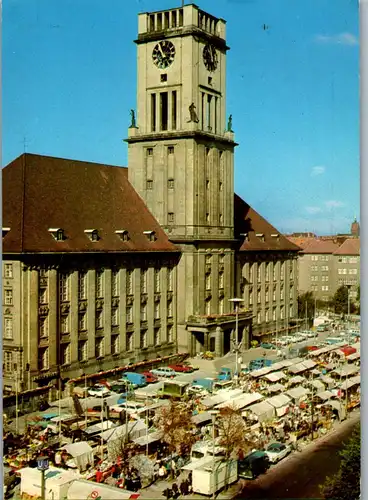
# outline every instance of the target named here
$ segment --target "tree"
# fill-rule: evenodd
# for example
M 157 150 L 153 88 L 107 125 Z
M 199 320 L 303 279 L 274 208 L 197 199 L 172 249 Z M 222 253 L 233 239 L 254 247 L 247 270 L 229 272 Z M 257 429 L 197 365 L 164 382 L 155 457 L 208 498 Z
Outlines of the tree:
M 225 456 L 226 460 L 238 457 L 240 452 L 245 453 L 251 448 L 251 444 L 245 439 L 246 431 L 246 426 L 240 411 L 233 406 L 226 406 L 220 410 L 216 422 L 219 434 L 219 443 L 225 450 Z
M 305 318 L 307 313 L 308 320 L 314 317 L 315 299 L 313 293 L 313 292 L 308 291 L 298 296 L 298 317 L 301 318 Z
M 169 405 L 161 407 L 156 413 L 154 420 L 154 424 L 158 430 L 162 432 L 162 439 L 169 447 L 170 452 L 172 453 L 176 452 L 180 454 L 188 453 L 190 451 L 192 444 L 196 441 L 194 434 L 195 425 L 191 420 L 192 415 L 185 403 L 172 400 L 170 400 Z
M 332 301 L 332 305 L 334 308 L 336 314 L 348 314 L 348 297 L 349 291 L 347 286 L 340 286 L 336 291 L 333 297 Z M 350 314 L 354 313 L 355 309 L 356 309 L 354 303 L 350 298 Z
M 339 500 L 358 500 L 360 497 L 361 456 L 360 449 L 361 443 L 360 424 L 354 431 L 353 435 L 340 453 L 342 459 L 338 473 L 333 477 L 328 477 L 324 485 L 321 486 L 321 491 L 324 499 Z

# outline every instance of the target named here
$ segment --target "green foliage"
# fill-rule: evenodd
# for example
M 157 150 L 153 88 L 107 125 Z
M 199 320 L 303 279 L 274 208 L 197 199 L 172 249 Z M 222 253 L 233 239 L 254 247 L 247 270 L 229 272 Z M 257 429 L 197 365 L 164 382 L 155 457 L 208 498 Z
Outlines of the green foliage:
M 301 318 L 305 318 L 307 312 L 307 317 L 310 319 L 314 317 L 315 302 L 315 298 L 314 297 L 313 292 L 308 291 L 298 296 L 298 317 Z
M 333 307 L 336 314 L 348 314 L 348 295 L 349 291 L 347 286 L 342 286 L 337 289 L 331 302 L 331 306 Z M 350 299 L 350 314 L 353 314 L 356 310 L 354 302 Z
M 320 488 L 324 499 L 337 500 L 359 500 L 360 496 L 361 455 L 360 450 L 361 445 L 360 424 L 354 431 L 353 435 L 340 453 L 342 459 L 339 470 L 335 477 L 327 477 L 325 484 Z

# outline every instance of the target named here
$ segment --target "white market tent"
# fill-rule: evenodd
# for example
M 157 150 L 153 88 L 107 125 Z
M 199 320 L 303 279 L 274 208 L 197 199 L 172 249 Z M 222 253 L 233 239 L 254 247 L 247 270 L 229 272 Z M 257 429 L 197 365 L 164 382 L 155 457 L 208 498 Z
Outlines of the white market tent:
M 357 373 L 360 372 L 360 367 L 357 366 L 353 364 L 346 364 L 341 367 L 341 368 L 336 369 L 331 373 L 342 377 L 348 377 Z
M 131 421 L 126 424 L 104 431 L 99 434 L 99 438 L 106 442 L 113 441 L 119 439 L 123 439 L 126 434 L 126 431 L 128 431 L 128 436 L 132 439 L 139 437 L 146 432 L 146 424 L 141 420 L 137 420 L 135 421 Z
M 242 409 L 264 398 L 261 394 L 254 392 L 256 393 L 245 393 L 240 396 L 233 399 L 229 401 L 224 402 L 216 406 L 216 409 L 220 409 L 225 407 L 234 406 L 237 410 Z
M 277 371 L 277 372 L 270 373 L 262 377 L 262 378 L 266 379 L 271 382 L 277 382 L 281 380 L 286 378 L 286 374 L 285 373 L 281 371 Z
M 334 409 L 338 411 L 340 416 L 340 419 L 344 419 L 346 416 L 346 410 L 344 405 L 340 402 L 336 400 L 329 400 L 324 403 L 323 402 L 323 406 L 330 406 Z
M 138 498 L 140 495 L 130 491 L 109 486 L 105 484 L 97 483 L 80 479 L 73 482 L 68 489 L 67 500 L 71 500 L 92 498 L 96 498 L 114 500 L 124 500 L 132 498 Z
M 87 435 L 91 435 L 94 434 L 116 427 L 117 425 L 111 421 L 107 420 L 105 420 L 105 421 L 97 423 L 91 426 L 87 427 L 84 431 Z
M 360 385 L 361 380 L 360 375 L 357 376 L 352 378 L 345 381 L 338 386 L 340 388 L 343 390 L 347 390 L 357 385 Z
M 310 394 L 311 391 L 310 390 L 300 386 L 298 386 L 287 391 L 286 394 L 295 400 L 298 400 L 307 395 Z
M 64 450 L 72 456 L 72 461 L 78 469 L 82 471 L 86 470 L 88 465 L 93 465 L 94 461 L 94 456 L 92 447 L 85 441 L 80 441 L 82 442 L 77 442 L 65 445 L 60 448 L 60 450 Z
M 357 352 L 351 354 L 346 357 L 347 360 L 350 361 L 354 361 L 358 359 L 360 359 L 360 352 L 357 351 Z
M 327 390 L 323 391 L 322 391 L 316 394 L 315 397 L 317 397 L 324 401 L 329 400 L 329 399 L 334 397 L 334 394 L 331 392 Z
M 306 382 L 306 379 L 303 377 L 299 375 L 297 375 L 289 379 L 289 384 L 298 384 Z
M 319 355 L 328 353 L 339 349 L 342 347 L 347 346 L 347 343 L 345 342 L 341 342 L 336 344 L 326 346 L 316 350 L 312 351 L 309 352 L 309 356 L 314 357 L 318 357 Z
M 325 385 L 319 380 L 313 380 L 309 382 L 309 384 L 319 391 L 324 391 L 325 389 Z
M 242 389 L 238 388 L 240 389 L 234 389 L 230 390 L 226 389 L 219 391 L 215 395 L 208 397 L 206 397 L 201 400 L 201 404 L 207 408 L 210 408 L 226 401 L 229 401 L 234 398 L 243 394 L 243 393 Z
M 295 365 L 290 366 L 288 369 L 288 371 L 294 374 L 297 374 L 311 369 L 315 367 L 316 365 L 316 363 L 314 361 L 310 360 L 306 360 L 302 362 Z
M 262 368 L 250 372 L 250 374 L 252 377 L 257 378 L 267 374 L 273 371 L 273 368 L 270 366 Z
M 45 486 L 46 490 L 49 494 L 48 498 L 65 498 L 71 483 L 78 478 L 78 473 L 74 471 L 61 469 L 53 467 L 50 467 L 45 473 Z M 25 467 L 25 468 L 20 469 L 21 482 L 20 487 L 20 494 L 23 496 L 28 495 L 35 498 L 41 497 L 41 472 L 36 468 Z
M 321 375 L 320 378 L 322 382 L 328 386 L 328 388 L 330 388 L 335 387 L 336 383 L 336 381 L 331 377 L 327 375 Z
M 286 388 L 283 384 L 278 383 L 270 385 L 267 389 L 269 393 L 274 393 L 282 391 L 284 392 L 286 389 Z
M 271 405 L 276 409 L 276 413 L 279 417 L 287 413 L 291 400 L 286 394 L 280 394 L 267 399 L 265 402 Z
M 275 416 L 275 408 L 270 404 L 265 401 L 253 405 L 248 408 L 249 412 L 255 416 L 258 420 L 260 422 L 271 419 Z
M 160 431 L 153 431 L 155 432 L 150 432 L 138 438 L 133 439 L 132 441 L 136 444 L 140 446 L 145 446 L 148 444 L 158 441 L 162 438 L 162 432 Z

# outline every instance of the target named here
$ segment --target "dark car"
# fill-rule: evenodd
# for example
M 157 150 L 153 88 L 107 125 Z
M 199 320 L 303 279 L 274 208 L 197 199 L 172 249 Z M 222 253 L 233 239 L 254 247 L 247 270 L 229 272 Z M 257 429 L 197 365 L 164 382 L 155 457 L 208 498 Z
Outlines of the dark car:
M 264 342 L 260 344 L 260 347 L 264 349 L 277 349 L 277 348 L 274 344 L 266 342 Z
M 242 460 L 238 460 L 238 474 L 240 478 L 247 479 L 255 479 L 260 475 L 266 473 L 270 466 L 271 465 L 268 457 L 266 453 L 258 450 L 251 453 Z

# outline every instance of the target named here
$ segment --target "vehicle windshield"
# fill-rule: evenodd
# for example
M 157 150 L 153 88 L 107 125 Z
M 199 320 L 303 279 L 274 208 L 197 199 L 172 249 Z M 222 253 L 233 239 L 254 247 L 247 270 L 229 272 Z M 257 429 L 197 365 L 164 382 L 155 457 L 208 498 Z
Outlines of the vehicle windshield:
M 280 451 L 281 447 L 281 445 L 279 444 L 273 443 L 275 444 L 271 444 L 267 449 L 267 450 L 272 452 L 276 452 Z
M 192 458 L 199 459 L 203 458 L 205 456 L 204 453 L 197 451 L 193 451 L 192 454 Z

